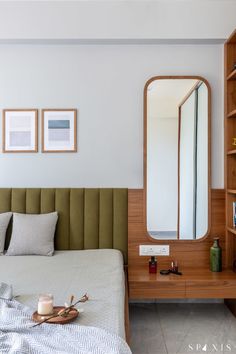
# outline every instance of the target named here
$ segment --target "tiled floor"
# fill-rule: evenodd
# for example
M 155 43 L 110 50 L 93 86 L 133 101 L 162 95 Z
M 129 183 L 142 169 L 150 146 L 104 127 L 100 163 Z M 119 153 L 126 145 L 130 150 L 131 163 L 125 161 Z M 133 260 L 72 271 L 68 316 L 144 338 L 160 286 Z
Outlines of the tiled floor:
M 196 354 L 214 353 L 229 354 L 229 353 L 236 354 L 236 319 L 230 312 L 224 304 L 206 303 L 208 304 L 190 303 L 186 304 L 166 303 L 159 304 L 130 304 L 131 345 L 132 354 L 183 354 L 187 353 Z

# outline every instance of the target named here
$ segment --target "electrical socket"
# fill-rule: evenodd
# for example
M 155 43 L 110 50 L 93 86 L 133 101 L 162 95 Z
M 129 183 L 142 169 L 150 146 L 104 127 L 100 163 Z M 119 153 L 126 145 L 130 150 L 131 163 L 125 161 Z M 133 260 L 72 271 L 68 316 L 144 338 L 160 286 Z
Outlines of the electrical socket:
M 169 256 L 170 252 L 170 248 L 169 245 L 139 245 L 139 255 L 142 256 Z

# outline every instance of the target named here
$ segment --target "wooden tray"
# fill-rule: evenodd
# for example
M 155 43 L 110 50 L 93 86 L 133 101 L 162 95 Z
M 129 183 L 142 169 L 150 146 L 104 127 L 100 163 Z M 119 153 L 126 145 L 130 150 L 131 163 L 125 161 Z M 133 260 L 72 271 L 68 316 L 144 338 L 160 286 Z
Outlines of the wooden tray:
M 79 313 L 75 308 L 73 311 L 72 309 L 67 317 L 59 317 L 49 318 L 53 315 L 39 315 L 37 311 L 34 312 L 32 316 L 32 320 L 36 322 L 40 322 L 48 317 L 49 319 L 44 323 L 57 324 L 65 324 L 69 323 L 73 321 L 78 317 Z M 52 309 L 54 309 L 54 314 L 56 314 L 61 310 L 65 308 L 66 307 L 60 306 L 56 306 Z

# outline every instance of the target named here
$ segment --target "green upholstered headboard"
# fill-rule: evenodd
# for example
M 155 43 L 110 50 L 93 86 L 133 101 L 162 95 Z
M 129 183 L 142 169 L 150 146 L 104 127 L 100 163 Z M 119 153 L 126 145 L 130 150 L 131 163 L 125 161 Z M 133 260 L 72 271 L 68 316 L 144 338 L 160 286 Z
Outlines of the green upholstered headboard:
M 79 250 L 88 249 L 111 248 L 121 250 L 124 256 L 124 261 L 127 265 L 128 221 L 128 189 L 105 189 L 107 188 L 95 189 L 65 188 L 0 188 L 0 213 L 9 211 L 34 214 L 57 211 L 59 215 L 55 238 L 55 250 Z M 10 239 L 10 230 L 8 230 L 6 245 L 7 249 Z

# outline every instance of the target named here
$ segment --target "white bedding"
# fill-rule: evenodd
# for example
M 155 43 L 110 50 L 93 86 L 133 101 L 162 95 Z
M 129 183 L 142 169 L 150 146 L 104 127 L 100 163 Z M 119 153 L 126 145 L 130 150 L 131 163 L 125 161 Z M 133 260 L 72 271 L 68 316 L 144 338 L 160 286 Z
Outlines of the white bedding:
M 40 256 L 0 256 L 0 281 L 13 285 L 14 295 L 20 295 L 16 300 L 36 310 L 38 295 L 42 293 L 53 293 L 56 305 L 64 305 L 64 302 L 69 300 L 72 294 L 77 298 L 81 297 L 84 293 L 88 293 L 90 300 L 79 307 L 85 309 L 78 318 L 76 322 L 82 325 L 92 326 L 101 328 L 125 338 L 124 315 L 124 309 L 125 287 L 123 267 L 123 259 L 121 253 L 116 250 L 85 250 L 81 251 L 56 251 L 54 256 L 50 257 Z

